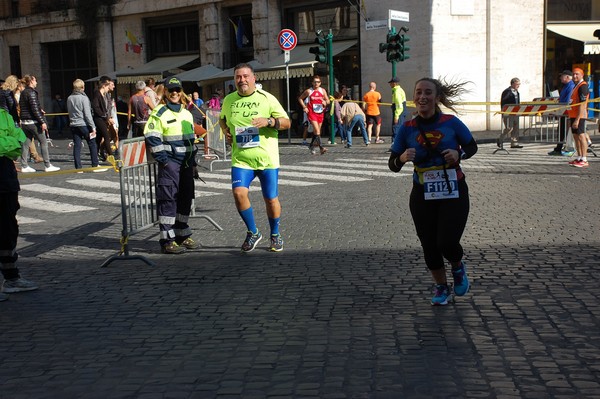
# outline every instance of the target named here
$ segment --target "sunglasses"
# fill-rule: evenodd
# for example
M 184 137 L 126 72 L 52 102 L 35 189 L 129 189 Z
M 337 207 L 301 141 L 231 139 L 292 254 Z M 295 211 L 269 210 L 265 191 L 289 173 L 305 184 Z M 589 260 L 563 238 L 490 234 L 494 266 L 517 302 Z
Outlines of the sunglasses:
M 171 88 L 173 89 L 169 89 L 168 92 L 171 93 L 175 92 L 179 93 L 183 90 L 180 88 Z

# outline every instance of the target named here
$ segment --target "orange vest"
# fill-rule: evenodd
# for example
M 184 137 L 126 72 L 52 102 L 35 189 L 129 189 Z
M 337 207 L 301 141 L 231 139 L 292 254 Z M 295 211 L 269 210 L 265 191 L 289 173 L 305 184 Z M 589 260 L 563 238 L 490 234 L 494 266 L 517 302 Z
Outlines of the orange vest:
M 587 81 L 583 80 L 573 89 L 571 96 L 571 104 L 580 104 L 579 90 L 582 85 L 587 85 Z M 582 106 L 586 107 L 587 112 L 587 101 L 589 98 L 589 92 L 586 98 L 586 103 L 581 105 L 571 105 L 571 108 L 567 111 L 569 118 L 578 118 L 580 111 L 580 107 Z

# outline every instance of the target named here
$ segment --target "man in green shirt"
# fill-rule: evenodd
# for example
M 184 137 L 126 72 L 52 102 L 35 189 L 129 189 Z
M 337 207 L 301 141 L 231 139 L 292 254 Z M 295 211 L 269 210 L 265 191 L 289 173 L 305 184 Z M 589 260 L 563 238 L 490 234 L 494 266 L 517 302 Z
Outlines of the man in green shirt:
M 248 252 L 253 250 L 262 237 L 255 223 L 253 211 L 248 194 L 250 185 L 254 178 L 259 178 L 271 230 L 270 250 L 278 252 L 283 250 L 283 240 L 279 231 L 281 207 L 278 197 L 278 176 L 279 168 L 278 131 L 289 129 L 290 121 L 283 107 L 273 95 L 256 87 L 256 79 L 252 65 L 241 63 L 234 68 L 234 78 L 237 90 L 227 95 L 223 102 L 220 117 L 220 126 L 232 148 L 232 189 L 237 209 L 247 228 L 247 235 L 242 247 L 242 251 Z
M 392 135 L 392 142 L 393 142 L 401 127 L 404 122 L 405 117 L 404 112 L 406 105 L 406 95 L 399 83 L 399 77 L 394 77 L 388 82 L 392 90 L 392 110 L 393 114 Z

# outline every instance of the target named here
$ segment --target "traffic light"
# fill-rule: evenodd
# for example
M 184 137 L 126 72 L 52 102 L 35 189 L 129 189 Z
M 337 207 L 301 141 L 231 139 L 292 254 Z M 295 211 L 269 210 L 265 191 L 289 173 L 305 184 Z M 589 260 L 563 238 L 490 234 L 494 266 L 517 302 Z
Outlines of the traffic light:
M 327 63 L 327 57 L 326 38 L 320 33 L 322 32 L 317 32 L 317 37 L 315 38 L 315 42 L 319 46 L 310 47 L 309 50 L 310 53 L 315 54 L 315 61 L 322 63 Z
M 400 37 L 398 39 L 399 43 L 399 51 L 398 58 L 400 61 L 404 61 L 410 58 L 410 55 L 407 54 L 410 49 L 411 48 L 404 43 L 409 42 L 410 38 L 409 37 L 403 34 L 398 36 Z
M 408 32 L 408 28 L 406 27 L 401 27 L 398 35 L 399 49 L 398 59 L 401 61 L 404 61 L 410 58 L 408 54 L 410 47 L 405 44 L 410 40 L 409 36 L 404 35 L 403 31 L 404 32 Z

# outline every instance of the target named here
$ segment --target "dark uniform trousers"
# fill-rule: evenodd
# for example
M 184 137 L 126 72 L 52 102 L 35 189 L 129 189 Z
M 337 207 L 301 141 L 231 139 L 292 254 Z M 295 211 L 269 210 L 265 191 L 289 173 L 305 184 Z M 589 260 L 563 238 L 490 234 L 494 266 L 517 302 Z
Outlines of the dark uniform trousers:
M 191 236 L 192 232 L 188 224 L 192 201 L 195 195 L 194 190 L 193 168 L 190 166 L 183 166 L 173 161 L 171 161 L 164 165 L 159 163 L 156 199 L 159 222 L 160 238 L 160 245 L 163 246 L 173 241 L 180 243 Z

